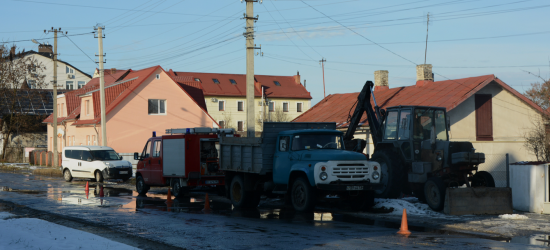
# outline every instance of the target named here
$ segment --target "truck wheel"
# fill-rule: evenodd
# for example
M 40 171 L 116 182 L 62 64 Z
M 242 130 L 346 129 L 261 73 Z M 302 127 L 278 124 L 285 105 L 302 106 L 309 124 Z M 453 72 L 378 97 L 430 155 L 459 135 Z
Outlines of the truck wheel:
M 432 177 L 425 183 L 424 188 L 425 198 L 427 203 L 431 209 L 435 211 L 439 211 L 443 210 L 444 206 L 446 191 L 446 187 L 444 181 L 437 177 Z
M 472 187 L 495 187 L 495 184 L 494 179 L 491 174 L 485 171 L 478 171 L 473 177 L 471 184 Z
M 250 208 L 250 202 L 251 196 L 250 192 L 245 192 L 244 187 L 244 181 L 241 175 L 235 175 L 231 181 L 230 190 L 231 201 L 234 207 L 238 209 L 243 209 Z
M 94 173 L 96 182 L 101 182 L 99 183 L 103 182 L 103 176 L 101 172 L 102 171 L 96 170 L 95 175 Z
M 138 176 L 136 179 L 136 190 L 139 194 L 140 195 L 146 195 L 147 191 L 149 190 L 149 186 L 146 184 L 145 184 L 142 176 Z
M 310 186 L 309 181 L 302 177 L 298 177 L 294 182 L 292 186 L 291 195 L 292 204 L 295 210 L 299 212 L 305 212 L 313 210 L 315 203 L 315 196 L 313 188 Z
M 179 197 L 180 198 L 184 196 L 185 192 L 183 189 L 179 180 L 172 180 L 172 191 L 173 195 L 177 198 Z
M 64 180 L 67 182 L 71 182 L 73 178 L 71 174 L 69 169 L 65 169 L 64 173 L 63 171 Z
M 380 180 L 382 187 L 376 190 L 375 191 L 375 196 L 379 198 L 398 198 L 400 194 L 401 188 L 404 181 L 402 177 L 404 176 L 400 168 L 400 160 L 396 157 L 391 157 L 392 151 L 379 151 L 374 153 L 372 159 L 380 164 L 381 171 Z

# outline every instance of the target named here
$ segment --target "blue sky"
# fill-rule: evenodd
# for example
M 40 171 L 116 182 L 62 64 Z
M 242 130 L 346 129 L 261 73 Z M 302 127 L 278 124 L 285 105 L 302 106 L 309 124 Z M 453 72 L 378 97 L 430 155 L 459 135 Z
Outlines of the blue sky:
M 540 80 L 524 71 L 536 73 L 546 78 L 550 76 L 549 67 L 550 49 L 547 42 L 550 37 L 549 16 L 550 2 L 546 0 L 406 0 L 384 1 L 348 0 L 264 0 L 262 4 L 255 3 L 255 14 L 260 15 L 256 25 L 256 44 L 262 46 L 263 56 L 255 56 L 255 74 L 280 75 L 293 75 L 299 71 L 315 103 L 323 98 L 322 70 L 318 61 L 326 57 L 325 72 L 326 94 L 358 92 L 366 80 L 373 80 L 374 70 L 388 70 L 390 87 L 415 85 L 415 65 L 424 63 L 427 13 L 430 15 L 427 62 L 433 65 L 436 80 L 453 79 L 490 74 L 494 74 L 520 92 L 527 90 L 531 83 Z M 60 26 L 77 46 L 64 36 L 58 40 L 59 58 L 90 74 L 98 66 L 88 58 L 96 59 L 99 44 L 91 32 L 97 23 L 105 25 L 104 51 L 107 59 L 106 68 L 139 69 L 160 64 L 165 70 L 245 74 L 245 40 L 243 35 L 245 23 L 242 19 L 246 4 L 236 0 L 181 1 L 171 0 L 97 1 L 30 0 L 4 1 L 0 37 L 3 42 L 16 41 L 17 46 L 26 50 L 37 50 L 37 46 L 28 40 L 33 38 L 45 42 L 53 43 L 52 34 L 44 34 L 43 30 Z

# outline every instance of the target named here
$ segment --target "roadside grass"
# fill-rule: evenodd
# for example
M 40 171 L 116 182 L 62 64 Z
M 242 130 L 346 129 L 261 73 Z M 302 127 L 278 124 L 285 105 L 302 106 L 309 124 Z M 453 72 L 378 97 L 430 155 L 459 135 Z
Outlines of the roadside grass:
M 33 175 L 38 175 L 54 177 L 62 177 L 63 175 L 61 170 L 57 168 L 41 168 L 33 170 Z
M 8 165 L 0 164 L 0 171 L 11 172 L 15 172 L 22 169 L 23 168 Z

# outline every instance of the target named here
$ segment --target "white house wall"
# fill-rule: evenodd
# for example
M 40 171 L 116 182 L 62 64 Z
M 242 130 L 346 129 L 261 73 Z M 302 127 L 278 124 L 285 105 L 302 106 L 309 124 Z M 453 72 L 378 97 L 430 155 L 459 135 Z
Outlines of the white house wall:
M 74 87 L 73 89 L 78 89 L 78 81 L 83 81 L 85 85 L 91 78 L 77 70 L 74 67 L 68 66 L 73 69 L 74 79 L 68 78 L 66 71 L 66 64 L 62 62 L 58 61 L 57 64 L 58 89 L 66 89 L 66 81 L 73 81 Z M 52 59 L 36 54 L 31 54 L 26 57 L 33 57 L 46 68 L 41 72 L 37 72 L 45 75 L 44 82 L 48 85 L 45 85 L 44 89 L 53 89 L 53 63 Z

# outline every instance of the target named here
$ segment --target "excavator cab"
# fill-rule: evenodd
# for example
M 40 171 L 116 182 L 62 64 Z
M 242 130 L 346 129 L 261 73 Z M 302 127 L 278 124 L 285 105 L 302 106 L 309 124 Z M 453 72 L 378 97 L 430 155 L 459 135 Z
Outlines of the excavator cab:
M 509 188 L 500 189 L 495 187 L 495 183 L 491 174 L 485 171 L 478 171 L 478 166 L 485 162 L 485 154 L 476 151 L 471 142 L 467 141 L 449 141 L 450 120 L 444 107 L 416 106 L 397 106 L 380 109 L 377 105 L 372 92 L 372 82 L 368 81 L 359 95 L 357 105 L 344 138 L 344 142 L 347 150 L 362 151 L 364 143 L 359 143 L 357 139 L 353 139 L 353 135 L 363 114 L 366 113 L 374 148 L 374 152 L 371 159 L 379 163 L 381 167 L 381 188 L 375 191 L 376 196 L 382 198 L 396 198 L 404 194 L 414 195 L 421 201 L 426 202 L 433 210 L 440 211 L 444 209 L 447 214 L 498 214 L 512 211 L 511 192 Z M 371 95 L 374 107 L 371 103 Z

